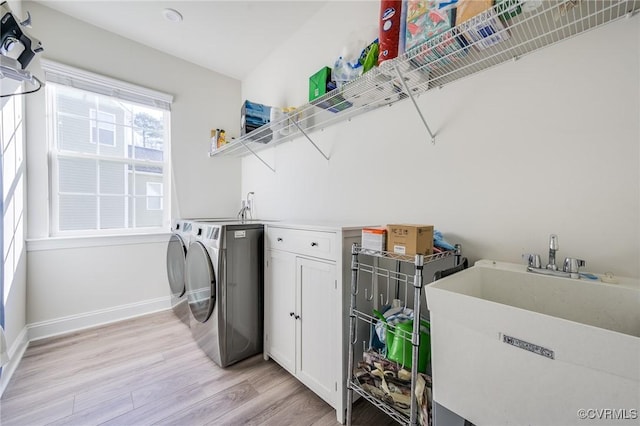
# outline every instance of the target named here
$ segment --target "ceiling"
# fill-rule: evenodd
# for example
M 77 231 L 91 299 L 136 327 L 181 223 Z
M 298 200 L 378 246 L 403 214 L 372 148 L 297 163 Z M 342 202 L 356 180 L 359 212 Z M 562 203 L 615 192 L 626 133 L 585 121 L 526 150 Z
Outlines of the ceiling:
M 38 0 L 41 4 L 116 34 L 220 73 L 242 80 L 265 58 L 315 14 L 328 1 L 304 0 L 275 1 L 265 0 L 246 1 L 242 0 L 185 0 L 181 1 L 121 0 Z M 184 17 L 182 22 L 172 22 L 165 19 L 162 12 L 166 8 L 174 8 Z M 37 35 L 37 22 L 33 31 Z

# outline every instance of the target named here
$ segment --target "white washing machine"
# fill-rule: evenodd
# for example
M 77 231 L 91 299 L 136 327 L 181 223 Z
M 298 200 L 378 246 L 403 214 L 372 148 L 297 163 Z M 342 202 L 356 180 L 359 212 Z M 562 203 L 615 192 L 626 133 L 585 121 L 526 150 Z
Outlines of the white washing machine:
M 193 337 L 205 353 L 219 366 L 225 367 L 251 356 L 262 352 L 263 330 L 263 225 L 258 223 L 244 224 L 238 223 L 193 222 L 193 240 L 188 249 L 185 266 L 185 280 L 188 305 L 191 316 L 191 329 Z

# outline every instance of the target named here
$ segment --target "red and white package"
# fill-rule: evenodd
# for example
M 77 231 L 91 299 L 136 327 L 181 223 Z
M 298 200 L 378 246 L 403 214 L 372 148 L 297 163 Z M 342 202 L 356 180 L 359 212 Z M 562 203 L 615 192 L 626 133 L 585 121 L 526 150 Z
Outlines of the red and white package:
M 381 0 L 380 19 L 379 48 L 379 63 L 397 57 L 399 50 L 400 34 L 402 19 L 402 0 Z

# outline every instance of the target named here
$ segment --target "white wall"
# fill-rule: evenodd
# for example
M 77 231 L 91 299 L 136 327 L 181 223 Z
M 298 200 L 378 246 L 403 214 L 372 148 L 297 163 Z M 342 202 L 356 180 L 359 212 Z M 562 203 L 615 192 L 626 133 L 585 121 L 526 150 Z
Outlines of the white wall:
M 189 63 L 74 19 L 38 3 L 24 2 L 24 10 L 30 10 L 33 18 L 33 34 L 41 40 L 45 49 L 41 57 L 174 95 L 171 120 L 172 194 L 172 217 L 234 216 L 239 208 L 240 180 L 240 163 L 238 159 L 224 159 L 215 162 L 208 157 L 210 128 L 238 128 L 239 119 L 240 82 Z M 29 243 L 28 263 L 27 322 L 39 326 L 38 337 L 72 327 L 90 324 L 90 317 L 98 322 L 128 315 L 138 308 L 138 312 L 169 306 L 169 295 L 165 264 L 166 241 L 159 237 L 146 242 L 121 240 L 121 244 L 94 243 L 81 247 L 66 247 L 54 241 L 47 245 L 49 235 L 48 173 L 44 94 L 40 92 L 27 98 L 27 141 L 29 221 L 28 237 L 36 241 Z M 31 70 L 35 75 L 43 76 L 37 60 Z M 164 297 L 164 304 L 158 303 Z
M 312 135 L 313 139 L 332 157 L 327 163 L 306 140 L 301 138 L 261 153 L 277 168 L 275 174 L 252 157 L 242 159 L 242 192 L 254 191 L 258 216 L 315 220 L 339 220 L 365 224 L 402 222 L 434 224 L 450 241 L 462 243 L 465 254 L 473 261 L 483 258 L 520 262 L 523 252 L 538 252 L 546 261 L 549 233 L 559 234 L 560 262 L 566 255 L 587 260 L 587 270 L 639 277 L 640 239 L 640 95 L 640 16 L 635 16 L 609 25 L 421 96 L 417 102 L 433 130 L 438 134 L 434 147 L 409 100 L 371 112 Z M 243 97 L 274 105 L 282 105 L 280 100 L 304 102 L 308 77 L 323 65 L 332 63 L 331 51 L 344 44 L 335 33 L 324 31 L 335 12 L 329 5 L 297 35 L 263 63 L 243 83 Z M 376 13 L 370 2 L 356 2 L 341 7 L 341 20 L 356 19 L 362 23 Z M 309 45 L 324 56 L 310 59 Z M 291 71 L 282 85 L 281 68 Z
M 103 242 L 93 247 L 79 247 L 52 250 L 32 248 L 29 252 L 29 293 L 27 311 L 31 339 L 43 337 L 93 325 L 93 322 L 109 322 L 144 312 L 168 307 L 168 286 L 164 261 L 166 253 L 166 243 L 150 243 L 107 245 Z

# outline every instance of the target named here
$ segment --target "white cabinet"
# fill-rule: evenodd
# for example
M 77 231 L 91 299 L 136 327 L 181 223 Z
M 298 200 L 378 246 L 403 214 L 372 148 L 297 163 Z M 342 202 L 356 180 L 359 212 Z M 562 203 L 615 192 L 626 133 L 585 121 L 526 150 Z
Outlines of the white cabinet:
M 347 347 L 344 337 L 347 324 L 348 291 L 351 244 L 360 241 L 361 227 L 323 227 L 278 224 L 266 226 L 265 239 L 265 292 L 264 351 L 265 359 L 272 358 L 315 393 L 336 409 L 338 421 L 344 422 L 346 390 L 346 371 Z
M 338 329 L 339 319 L 337 312 L 340 296 L 337 286 L 336 270 L 335 263 L 326 262 L 298 257 L 296 261 L 296 276 L 297 304 L 296 334 L 297 350 L 296 374 L 298 378 L 317 394 L 335 407 L 338 383 L 340 379 L 340 369 L 327 368 L 329 361 L 335 366 L 339 338 L 340 334 L 336 334 Z
M 265 330 L 264 341 L 265 353 L 267 353 L 283 367 L 294 375 L 296 371 L 296 324 L 294 316 L 296 309 L 296 275 L 295 256 L 290 254 L 271 250 L 267 250 L 265 258 L 266 263 L 265 274 L 265 308 L 264 313 L 265 317 L 264 324 Z

